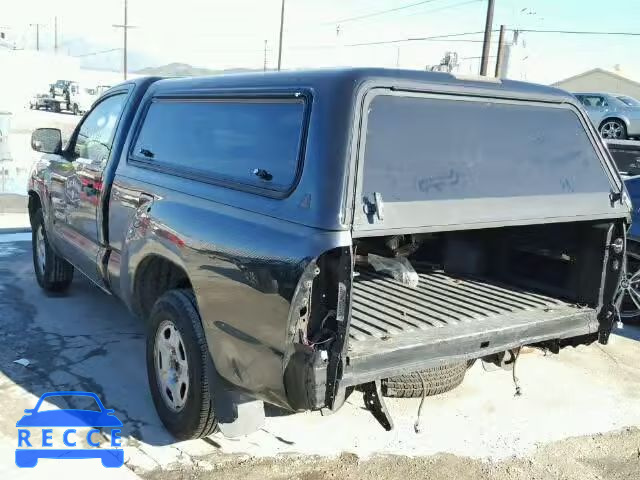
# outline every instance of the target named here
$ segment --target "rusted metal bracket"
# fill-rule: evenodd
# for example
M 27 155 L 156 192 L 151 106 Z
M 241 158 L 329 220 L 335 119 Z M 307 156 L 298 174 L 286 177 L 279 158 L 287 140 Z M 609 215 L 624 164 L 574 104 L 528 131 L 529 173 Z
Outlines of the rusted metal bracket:
M 385 430 L 389 431 L 393 429 L 393 421 L 385 404 L 381 390 L 381 383 L 379 379 L 371 382 L 364 387 L 363 396 L 365 406 L 372 414 L 377 421 L 382 425 Z

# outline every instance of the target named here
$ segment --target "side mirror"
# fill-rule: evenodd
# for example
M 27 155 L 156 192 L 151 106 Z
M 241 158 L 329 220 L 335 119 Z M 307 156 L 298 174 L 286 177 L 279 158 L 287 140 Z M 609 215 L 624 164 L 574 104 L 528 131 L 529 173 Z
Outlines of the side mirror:
M 53 154 L 60 154 L 62 151 L 62 143 L 61 130 L 54 128 L 39 128 L 32 133 L 31 144 L 32 149 L 39 152 Z

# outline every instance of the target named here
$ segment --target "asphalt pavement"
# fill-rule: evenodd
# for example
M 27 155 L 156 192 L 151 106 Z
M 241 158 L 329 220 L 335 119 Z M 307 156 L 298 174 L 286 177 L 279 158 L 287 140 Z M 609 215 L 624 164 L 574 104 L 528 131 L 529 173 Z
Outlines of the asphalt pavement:
M 461 388 L 427 400 L 423 409 L 423 432 L 416 434 L 413 428 L 419 401 L 412 399 L 392 399 L 387 402 L 397 428 L 386 433 L 367 412 L 358 393 L 351 396 L 342 410 L 327 417 L 313 411 L 294 415 L 268 407 L 266 424 L 261 430 L 245 438 L 230 440 L 216 434 L 206 439 L 176 443 L 163 428 L 155 412 L 148 388 L 145 367 L 144 325 L 116 299 L 104 293 L 77 274 L 67 295 L 48 295 L 39 289 L 33 275 L 29 234 L 0 234 L 0 374 L 0 478 L 50 478 L 57 472 L 64 472 L 65 478 L 122 478 L 149 477 L 167 469 L 213 470 L 231 458 L 273 458 L 279 455 L 335 457 L 347 452 L 365 459 L 384 453 L 420 458 L 442 452 L 492 462 L 529 455 L 553 442 L 577 436 L 596 435 L 640 425 L 640 328 L 627 326 L 613 336 L 610 344 L 564 349 L 559 356 L 535 351 L 522 356 L 517 367 L 524 395 L 516 398 L 510 371 L 485 371 L 479 361 L 469 372 Z M 121 422 L 126 465 L 117 471 L 103 468 L 98 460 L 42 460 L 34 470 L 19 470 L 12 462 L 17 440 L 16 422 L 27 408 L 32 408 L 41 393 L 62 390 L 92 391 L 98 395 L 107 408 L 113 408 Z M 51 408 L 66 407 L 59 403 Z

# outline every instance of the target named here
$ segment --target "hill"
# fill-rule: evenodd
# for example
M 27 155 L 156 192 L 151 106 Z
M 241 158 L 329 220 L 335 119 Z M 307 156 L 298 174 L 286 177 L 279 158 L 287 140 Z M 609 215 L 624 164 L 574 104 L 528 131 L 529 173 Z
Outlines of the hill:
M 191 65 L 183 63 L 172 63 L 155 67 L 147 67 L 134 72 L 143 75 L 174 76 L 208 76 L 229 73 L 236 73 L 258 71 L 253 69 L 244 69 L 240 68 L 236 69 L 216 70 L 199 67 L 195 67 Z

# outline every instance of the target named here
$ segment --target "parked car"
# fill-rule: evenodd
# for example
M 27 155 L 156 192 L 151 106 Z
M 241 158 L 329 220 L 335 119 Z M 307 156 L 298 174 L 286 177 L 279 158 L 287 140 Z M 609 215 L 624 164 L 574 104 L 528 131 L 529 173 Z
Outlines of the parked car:
M 556 353 L 566 346 L 608 341 L 615 317 L 613 300 L 619 281 L 630 212 L 621 178 L 599 137 L 575 99 L 561 90 L 506 80 L 463 79 L 444 73 L 374 69 L 350 69 L 172 79 L 145 78 L 128 81 L 106 92 L 82 120 L 63 151 L 59 129 L 37 129 L 32 136 L 32 147 L 46 154 L 33 167 L 28 187 L 35 275 L 43 290 L 68 290 L 76 268 L 104 290 L 123 300 L 147 324 L 147 371 L 154 404 L 166 428 L 178 438 L 206 437 L 218 426 L 226 436 L 241 435 L 259 427 L 264 418 L 262 400 L 292 411 L 339 409 L 355 387 L 364 391 L 365 405 L 387 430 L 393 426 L 381 394 L 421 393 L 457 381 L 470 359 L 515 360 L 522 345 L 541 345 Z M 464 136 L 453 134 L 449 126 L 455 123 Z
M 624 266 L 623 276 L 616 299 L 621 321 L 626 322 L 640 322 L 640 141 L 608 140 L 607 145 L 616 164 L 622 175 L 632 203 L 632 223 L 627 234 L 626 264 Z
M 49 97 L 45 94 L 36 94 L 31 97 L 31 98 L 29 102 L 29 108 L 38 110 L 42 108 L 46 108 L 46 98 Z
M 628 96 L 606 93 L 574 93 L 575 97 L 579 100 L 585 108 L 591 120 L 604 139 L 626 139 L 632 137 L 640 136 L 640 101 Z

